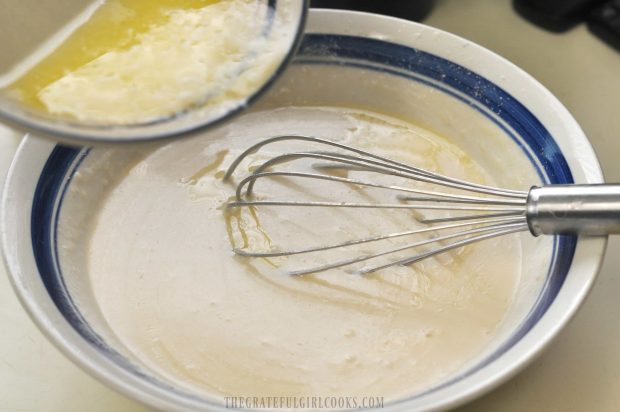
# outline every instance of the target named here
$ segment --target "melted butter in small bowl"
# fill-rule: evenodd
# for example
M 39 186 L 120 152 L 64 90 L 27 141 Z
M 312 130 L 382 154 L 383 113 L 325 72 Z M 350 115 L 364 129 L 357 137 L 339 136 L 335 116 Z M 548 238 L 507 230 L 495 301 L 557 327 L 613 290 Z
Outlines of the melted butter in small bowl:
M 0 116 L 38 131 L 55 134 L 57 138 L 73 138 L 83 142 L 94 140 L 115 141 L 153 140 L 158 137 L 181 134 L 219 121 L 244 107 L 269 85 L 288 61 L 299 39 L 305 14 L 305 1 L 287 0 L 272 3 L 264 0 L 107 0 L 95 2 L 27 58 L 15 63 L 10 71 L 0 74 Z

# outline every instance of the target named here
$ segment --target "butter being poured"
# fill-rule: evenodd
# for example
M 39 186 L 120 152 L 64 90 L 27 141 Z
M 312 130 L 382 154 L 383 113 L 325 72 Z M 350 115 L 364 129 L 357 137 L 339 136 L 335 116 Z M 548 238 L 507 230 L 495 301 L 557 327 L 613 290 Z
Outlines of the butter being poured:
M 79 27 L 52 52 L 2 90 L 12 98 L 30 107 L 70 119 L 97 124 L 128 124 L 143 123 L 173 116 L 185 110 L 207 104 L 221 111 L 245 98 L 267 78 L 286 50 L 279 42 L 286 40 L 284 34 L 273 33 L 269 40 L 260 35 L 264 28 L 267 9 L 266 3 L 249 0 L 107 0 L 96 9 L 84 24 Z M 274 26 L 273 31 L 286 30 Z

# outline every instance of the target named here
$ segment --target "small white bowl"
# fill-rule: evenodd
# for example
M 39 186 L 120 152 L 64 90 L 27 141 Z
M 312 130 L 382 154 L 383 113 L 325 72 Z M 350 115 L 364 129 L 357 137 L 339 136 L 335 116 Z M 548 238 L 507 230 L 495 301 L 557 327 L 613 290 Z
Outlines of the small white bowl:
M 248 84 L 247 94 L 224 100 L 223 102 L 188 108 L 182 112 L 158 119 L 123 125 L 114 125 L 91 123 L 67 119 L 27 107 L 5 95 L 0 88 L 0 121 L 4 122 L 16 129 L 72 144 L 87 145 L 102 143 L 129 144 L 140 142 L 158 141 L 197 133 L 212 129 L 240 113 L 265 93 L 286 68 L 295 53 L 303 34 L 310 0 L 254 0 L 252 4 L 256 11 L 254 16 L 258 39 L 264 40 L 267 45 L 277 44 L 283 50 L 270 50 L 273 55 L 261 81 L 248 81 L 248 68 L 255 61 L 256 49 L 252 49 L 242 56 L 236 56 L 233 72 L 229 73 L 231 83 L 242 81 Z M 67 10 L 63 10 L 59 7 L 48 7 L 49 10 L 56 11 L 47 16 L 49 26 L 57 25 L 63 27 L 63 23 L 58 21 L 66 18 Z M 218 101 L 227 90 L 224 82 L 220 81 L 217 88 L 202 97 L 205 103 Z M 33 47 L 28 41 L 12 45 L 18 50 L 20 46 Z M 20 28 L 21 24 L 13 22 L 8 27 Z M 24 34 L 9 32 L 14 37 L 18 38 Z M 32 33 L 32 38 L 40 37 L 41 33 Z M 17 55 L 24 54 L 29 51 L 17 50 Z M 15 15 L 30 16 L 26 11 Z M 22 63 L 8 61 L 16 66 Z M 272 30 L 275 26 L 282 30 Z
M 423 25 L 377 15 L 339 11 L 312 10 L 308 30 L 297 57 L 278 84 L 258 105 L 263 108 L 291 105 L 323 105 L 361 107 L 405 118 L 443 134 L 471 153 L 486 168 L 493 171 L 498 182 L 509 184 L 516 176 L 536 180 L 528 183 L 601 183 L 603 179 L 595 154 L 583 133 L 566 109 L 537 81 L 506 60 L 466 40 Z M 0 213 L 4 255 L 17 294 L 39 328 L 70 358 L 99 379 L 131 397 L 159 409 L 187 411 L 226 410 L 225 406 L 183 391 L 158 379 L 128 359 L 103 327 L 94 321 L 88 306 L 94 304 L 87 294 L 66 286 L 77 279 L 65 279 L 57 256 L 56 241 L 59 218 L 72 209 L 76 219 L 88 211 L 64 198 L 72 177 L 84 159 L 122 149 L 71 149 L 34 137 L 27 137 L 21 146 L 8 176 Z M 425 392 L 384 405 L 386 411 L 437 410 L 451 408 L 486 392 L 514 374 L 540 353 L 576 312 L 596 278 L 606 246 L 606 237 L 579 238 L 564 236 L 525 241 L 524 273 L 509 314 L 490 346 L 455 375 Z

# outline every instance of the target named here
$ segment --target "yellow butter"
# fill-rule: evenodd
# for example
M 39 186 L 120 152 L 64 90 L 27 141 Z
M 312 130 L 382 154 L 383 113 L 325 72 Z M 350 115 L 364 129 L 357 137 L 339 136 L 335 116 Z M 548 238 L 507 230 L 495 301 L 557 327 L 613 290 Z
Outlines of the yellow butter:
M 203 104 L 213 98 L 231 96 L 235 98 L 249 93 L 263 78 L 265 71 L 240 84 L 235 84 L 240 73 L 247 69 L 244 60 L 253 53 L 264 53 L 259 35 L 267 5 L 249 0 L 108 0 L 95 10 L 91 17 L 50 54 L 5 89 L 15 98 L 30 107 L 44 110 L 51 114 L 89 123 L 104 124 L 125 124 L 144 123 L 175 115 L 191 107 Z M 265 60 L 263 66 L 269 68 L 275 63 Z

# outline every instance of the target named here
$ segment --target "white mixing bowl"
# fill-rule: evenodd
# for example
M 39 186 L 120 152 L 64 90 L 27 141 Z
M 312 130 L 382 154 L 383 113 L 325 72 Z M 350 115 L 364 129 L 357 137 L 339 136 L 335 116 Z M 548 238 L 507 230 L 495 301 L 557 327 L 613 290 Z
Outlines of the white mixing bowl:
M 377 111 L 412 121 L 448 137 L 475 157 L 502 185 L 532 176 L 534 181 L 520 183 L 601 183 L 603 179 L 597 160 L 588 140 L 566 109 L 538 82 L 506 60 L 466 40 L 420 24 L 370 14 L 316 10 L 311 12 L 307 34 L 293 64 L 271 91 L 260 101 L 259 108 L 297 105 L 349 106 Z M 88 275 L 68 279 L 63 273 L 64 261 L 57 256 L 58 227 L 68 221 L 78 225 L 91 210 L 68 193 L 71 180 L 84 162 L 110 155 L 117 160 L 129 147 L 81 149 L 62 147 L 30 135 L 21 145 L 9 174 L 2 202 L 1 218 L 4 255 L 17 294 L 39 328 L 71 359 L 109 386 L 158 409 L 187 411 L 228 410 L 221 404 L 184 391 L 150 373 L 147 368 L 131 359 L 104 323 L 97 319 L 96 308 L 88 288 Z M 513 375 L 539 354 L 576 312 L 593 283 L 603 256 L 607 239 L 563 236 L 524 241 L 523 274 L 511 309 L 490 346 L 457 373 L 429 390 L 385 405 L 385 411 L 439 410 L 453 407 L 482 394 Z M 104 189 L 102 180 L 93 180 L 93 192 Z

